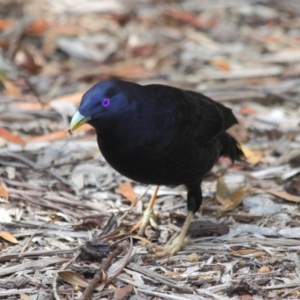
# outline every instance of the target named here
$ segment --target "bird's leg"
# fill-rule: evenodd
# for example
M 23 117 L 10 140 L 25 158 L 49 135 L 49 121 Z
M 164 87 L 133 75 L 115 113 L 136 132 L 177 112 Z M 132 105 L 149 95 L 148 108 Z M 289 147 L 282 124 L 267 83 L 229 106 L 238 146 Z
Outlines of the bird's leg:
M 153 211 L 153 207 L 155 203 L 156 200 L 159 187 L 160 186 L 157 186 L 151 198 L 147 208 L 144 213 L 142 218 L 135 226 L 134 225 L 130 231 L 132 232 L 139 228 L 138 235 L 144 235 L 145 230 L 146 228 L 149 224 L 149 222 L 151 226 L 156 229 L 158 227 L 155 219 L 156 219 Z
M 145 230 L 146 228 L 149 224 L 149 222 L 151 226 L 156 229 L 158 227 L 156 222 L 155 217 L 153 210 L 153 206 L 154 206 L 156 200 L 159 187 L 160 186 L 156 186 L 155 190 L 151 198 L 147 208 L 143 215 L 141 222 L 140 229 L 139 227 L 138 235 L 144 235 Z
M 198 210 L 199 209 L 202 202 L 202 193 L 200 185 L 197 181 L 196 183 L 187 185 L 188 192 L 187 199 L 187 207 L 189 212 L 187 216 L 179 234 L 172 242 L 169 246 L 167 246 L 160 252 L 156 253 L 156 257 L 161 257 L 171 255 L 173 255 L 180 250 L 181 250 L 184 245 L 184 240 L 187 234 L 190 225 L 194 217 L 194 215 Z
M 190 225 L 194 217 L 194 213 L 191 211 L 189 211 L 184 223 L 178 236 L 174 239 L 170 245 L 165 247 L 162 251 L 155 254 L 156 257 L 171 256 L 175 254 L 179 251 L 181 250 L 184 245 L 184 240 L 185 238 Z

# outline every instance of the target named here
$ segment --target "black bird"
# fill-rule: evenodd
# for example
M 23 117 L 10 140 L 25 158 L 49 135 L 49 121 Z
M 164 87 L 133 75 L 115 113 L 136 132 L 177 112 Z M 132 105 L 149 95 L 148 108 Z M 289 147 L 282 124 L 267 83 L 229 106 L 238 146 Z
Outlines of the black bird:
M 232 161 L 243 158 L 243 153 L 235 139 L 224 131 L 238 122 L 230 109 L 200 93 L 195 92 L 164 85 L 154 84 L 144 86 L 129 82 L 118 80 L 108 80 L 95 85 L 83 95 L 79 109 L 73 117 L 70 126 L 70 133 L 86 122 L 96 129 L 98 146 L 108 163 L 121 174 L 138 182 L 149 184 L 174 186 L 184 184 L 188 190 L 187 201 L 188 215 L 180 233 L 170 246 L 166 248 L 160 255 L 173 254 L 180 250 L 190 224 L 202 201 L 202 194 L 200 185 L 205 175 L 209 172 L 220 156 L 228 156 Z M 152 211 L 154 200 L 153 198 L 143 218 L 139 234 L 143 234 L 148 223 L 154 224 Z

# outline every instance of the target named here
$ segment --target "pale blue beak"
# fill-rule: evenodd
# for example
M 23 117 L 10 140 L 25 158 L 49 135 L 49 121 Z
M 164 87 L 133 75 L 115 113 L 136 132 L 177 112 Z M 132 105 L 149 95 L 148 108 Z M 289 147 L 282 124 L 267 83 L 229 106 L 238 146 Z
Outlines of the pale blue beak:
M 89 121 L 90 119 L 91 121 L 91 116 L 87 116 L 87 117 L 82 115 L 78 110 L 73 117 L 70 124 L 69 130 L 70 134 L 78 128 Z

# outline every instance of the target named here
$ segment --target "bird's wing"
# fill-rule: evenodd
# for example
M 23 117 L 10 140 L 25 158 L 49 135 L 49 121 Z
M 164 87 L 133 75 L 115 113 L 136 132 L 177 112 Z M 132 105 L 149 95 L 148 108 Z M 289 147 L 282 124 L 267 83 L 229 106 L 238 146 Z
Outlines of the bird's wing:
M 238 122 L 230 109 L 219 103 L 214 101 L 203 94 L 191 91 L 183 91 L 183 100 L 180 105 L 182 110 L 182 129 L 189 135 L 197 138 L 201 144 L 206 144 L 210 142 L 214 139 L 220 134 Z

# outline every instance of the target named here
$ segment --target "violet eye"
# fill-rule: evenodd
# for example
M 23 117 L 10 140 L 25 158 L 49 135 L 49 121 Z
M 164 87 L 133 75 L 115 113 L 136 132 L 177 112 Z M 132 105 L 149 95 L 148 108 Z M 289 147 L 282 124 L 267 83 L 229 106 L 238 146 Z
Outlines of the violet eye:
M 101 103 L 102 106 L 104 107 L 108 107 L 110 104 L 110 99 L 109 98 L 105 98 Z

